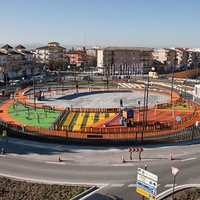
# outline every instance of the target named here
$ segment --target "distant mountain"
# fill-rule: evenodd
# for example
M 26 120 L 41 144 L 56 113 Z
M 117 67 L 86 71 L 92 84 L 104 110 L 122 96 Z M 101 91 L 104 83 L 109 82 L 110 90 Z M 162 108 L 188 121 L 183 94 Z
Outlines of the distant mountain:
M 28 44 L 24 43 L 19 43 L 22 45 L 27 49 L 30 50 L 30 49 L 34 49 L 40 47 L 48 45 L 45 43 L 26 43 Z M 81 46 L 83 45 L 71 45 L 61 44 L 60 42 L 60 46 L 64 47 L 68 50 L 73 48 L 72 47 L 75 49 L 77 48 L 75 47 Z M 15 47 L 20 44 L 8 44 L 14 48 Z M 0 48 L 5 45 L 7 44 L 5 43 L 6 44 L 1 44 L 0 42 Z M 86 46 L 86 49 L 90 49 L 92 47 L 90 46 Z

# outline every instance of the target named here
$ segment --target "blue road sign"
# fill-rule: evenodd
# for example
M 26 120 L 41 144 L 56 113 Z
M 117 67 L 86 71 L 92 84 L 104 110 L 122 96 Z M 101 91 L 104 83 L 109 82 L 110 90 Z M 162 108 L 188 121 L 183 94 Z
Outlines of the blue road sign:
M 137 181 L 137 186 L 141 188 L 154 195 L 157 195 L 157 190 L 147 185 L 146 185 L 143 183 L 139 181 Z
M 181 119 L 180 115 L 179 117 L 178 115 L 176 118 L 177 121 L 180 121 Z

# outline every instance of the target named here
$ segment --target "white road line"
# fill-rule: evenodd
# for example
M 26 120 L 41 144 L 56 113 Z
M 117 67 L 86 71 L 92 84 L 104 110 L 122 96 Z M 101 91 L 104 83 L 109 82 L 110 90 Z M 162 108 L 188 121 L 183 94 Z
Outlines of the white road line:
M 125 184 L 111 184 L 110 187 L 121 187 Z
M 180 160 L 184 162 L 185 161 L 195 160 L 197 158 L 195 157 L 191 158 Z
M 172 188 L 173 186 L 173 184 L 166 184 L 164 187 Z M 177 185 L 176 183 L 175 186 Z
M 111 166 L 127 166 L 125 167 L 129 166 L 133 166 L 133 163 L 127 163 L 129 164 L 123 163 L 121 164 L 114 164 Z
M 137 184 L 129 184 L 128 187 L 137 187 Z
M 63 162 L 55 162 L 47 161 L 44 163 L 51 164 L 58 164 L 61 165 L 59 164 L 65 165 L 67 163 Z
M 0 154 L 0 156 L 5 157 L 5 155 Z

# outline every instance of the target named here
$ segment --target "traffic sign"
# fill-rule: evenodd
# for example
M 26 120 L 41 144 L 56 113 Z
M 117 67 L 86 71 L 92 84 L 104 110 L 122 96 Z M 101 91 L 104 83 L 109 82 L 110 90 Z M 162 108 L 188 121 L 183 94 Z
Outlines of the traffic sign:
M 146 197 L 150 199 L 148 200 L 156 200 L 156 196 L 151 194 L 150 194 L 146 191 L 141 188 L 137 187 L 136 190 L 137 193 L 141 194 L 141 195 Z
M 172 174 L 175 176 L 179 173 L 179 169 L 174 167 L 171 167 L 172 171 Z
M 139 181 L 137 181 L 137 187 L 143 188 L 141 189 L 148 191 L 146 192 L 150 193 L 154 195 L 157 195 L 157 190 L 156 189 L 144 184 L 145 183 L 143 183 Z
M 176 118 L 177 121 L 180 121 L 181 119 L 180 115 L 179 117 L 178 115 Z
M 146 197 L 149 198 L 149 193 L 145 190 L 139 187 L 136 188 L 136 192 L 137 192 Z
M 149 178 L 155 181 L 158 181 L 158 176 L 152 173 L 141 168 L 138 168 L 138 174 L 145 176 L 148 178 Z
M 129 148 L 128 151 L 131 152 L 142 152 L 143 150 L 143 148 Z
M 156 196 L 149 193 L 141 188 L 137 187 L 136 189 L 136 193 L 137 192 L 142 195 L 148 198 L 150 199 L 148 200 L 156 200 Z
M 137 180 L 142 182 L 143 183 L 148 185 L 156 189 L 157 187 L 157 182 L 150 179 L 142 175 L 138 174 L 137 175 Z

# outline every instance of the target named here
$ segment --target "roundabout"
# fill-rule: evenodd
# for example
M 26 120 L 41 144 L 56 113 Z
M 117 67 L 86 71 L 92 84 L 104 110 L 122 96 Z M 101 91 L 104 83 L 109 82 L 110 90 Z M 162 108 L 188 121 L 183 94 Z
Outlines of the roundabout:
M 6 150 L 5 156 L 0 156 L 1 164 L 0 171 L 1 175 L 19 179 L 47 183 L 54 183 L 74 185 L 98 186 L 97 193 L 115 194 L 122 197 L 125 200 L 132 198 L 138 199 L 142 197 L 135 192 L 137 167 L 144 167 L 146 164 L 152 172 L 157 174 L 160 177 L 159 182 L 158 194 L 167 189 L 171 183 L 170 174 L 170 170 L 172 165 L 180 168 L 183 174 L 188 174 L 186 177 L 182 177 L 177 183 L 179 185 L 182 183 L 198 183 L 199 179 L 195 174 L 196 167 L 199 161 L 199 156 L 198 145 L 176 144 L 172 146 L 164 146 L 160 145 L 154 146 L 141 146 L 144 150 L 142 154 L 142 158 L 139 162 L 137 155 L 135 153 L 132 160 L 129 159 L 129 155 L 128 148 L 137 145 L 131 142 L 131 146 L 109 147 L 86 146 L 64 145 L 52 143 L 43 143 L 33 142 L 25 140 L 20 140 L 8 137 L 8 143 L 2 140 L 0 142 L 1 146 L 4 146 Z M 14 121 L 13 117 L 3 115 L 2 119 L 7 119 L 7 122 L 14 122 L 19 126 L 17 131 L 12 125 L 8 127 L 8 133 L 15 136 L 24 136 L 29 134 L 28 128 L 23 132 L 19 121 Z M 25 98 L 19 94 L 15 96 L 18 98 L 18 103 L 22 103 L 22 112 L 18 112 L 18 116 L 28 111 L 24 111 L 26 101 L 26 106 L 31 106 L 30 111 L 34 112 L 34 101 L 30 97 Z M 35 128 L 29 133 L 35 134 L 40 142 L 42 142 L 44 137 L 49 137 L 50 130 L 45 134 L 38 135 Z M 43 105 L 45 101 L 40 101 L 36 100 L 37 106 L 36 110 L 42 109 L 43 115 L 41 119 L 45 118 Z M 183 103 L 181 108 L 179 104 L 175 109 L 175 114 L 179 109 L 188 110 L 188 104 Z M 196 115 L 192 119 L 175 125 L 180 126 L 187 125 Z M 9 106 L 13 107 L 14 99 L 8 102 L 6 112 Z M 55 96 L 51 95 L 50 100 L 46 100 L 46 107 L 50 103 Z M 62 162 L 57 162 L 58 153 L 61 156 Z M 57 91 L 55 94 L 61 97 L 62 91 Z M 124 155 L 125 163 L 120 162 L 122 155 Z M 64 109 L 58 106 L 56 110 L 62 112 Z M 172 108 L 167 107 L 166 109 L 171 112 L 170 116 L 172 116 Z M 93 194 L 91 194 L 84 199 L 92 199 Z M 151 118 L 155 115 L 154 106 L 151 111 L 153 114 Z M 168 159 L 171 153 L 173 156 L 173 161 Z M 156 114 L 162 113 L 157 107 Z M 188 163 L 192 166 L 190 170 L 187 167 Z M 80 107 L 71 107 L 80 111 Z M 72 133 L 77 134 L 77 131 L 72 131 Z M 33 139 L 30 134 L 28 139 Z M 195 178 L 189 178 L 189 174 Z M 174 139 L 176 135 L 172 134 Z M 49 114 L 54 111 L 50 110 Z M 87 109 L 82 106 L 82 109 Z M 1 106 L 1 109 L 6 108 Z M 53 107 L 53 104 L 49 106 Z M 36 119 L 38 118 L 34 115 Z
M 119 144 L 145 142 L 150 143 L 171 141 L 188 137 L 188 139 L 198 137 L 194 134 L 188 135 L 185 131 L 188 127 L 194 129 L 195 122 L 198 120 L 199 116 L 197 115 L 198 105 L 194 103 L 181 98 L 174 91 L 173 96 L 173 101 L 170 101 L 171 97 L 171 91 L 161 87 L 156 86 L 149 88 L 148 96 L 144 96 L 144 91 L 141 89 L 123 89 L 109 88 L 109 90 L 105 90 L 101 88 L 94 88 L 90 89 L 80 88 L 78 93 L 73 90 L 60 90 L 53 87 L 50 91 L 44 88 L 40 88 L 40 90 L 33 94 L 33 89 L 25 89 L 15 94 L 14 98 L 8 101 L 0 107 L 2 110 L 2 122 L 5 127 L 8 122 L 13 131 L 8 130 L 8 134 L 14 136 L 29 136 L 39 139 L 44 135 L 43 139 L 49 139 L 66 143 L 74 143 L 97 144 L 102 142 L 105 144 Z M 38 98 L 34 100 L 33 96 L 37 94 Z M 131 116 L 127 117 L 132 112 Z M 174 131 L 176 134 L 174 138 Z M 41 95 L 39 99 L 38 95 Z

